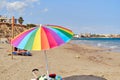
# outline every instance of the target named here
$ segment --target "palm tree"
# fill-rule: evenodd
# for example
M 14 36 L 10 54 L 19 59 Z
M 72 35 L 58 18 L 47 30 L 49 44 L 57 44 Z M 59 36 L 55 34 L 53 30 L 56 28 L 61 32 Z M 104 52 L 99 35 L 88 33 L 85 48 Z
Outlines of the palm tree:
M 22 24 L 24 20 L 23 20 L 22 16 L 21 18 L 20 16 L 18 20 L 19 24 Z

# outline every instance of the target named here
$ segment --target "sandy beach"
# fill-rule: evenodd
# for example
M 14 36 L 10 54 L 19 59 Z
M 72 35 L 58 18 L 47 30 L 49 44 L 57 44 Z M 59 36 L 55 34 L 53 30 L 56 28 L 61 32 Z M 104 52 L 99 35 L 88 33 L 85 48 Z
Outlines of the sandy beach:
M 68 43 L 64 45 L 53 49 L 48 50 L 47 52 L 49 67 L 49 72 L 51 73 L 55 73 L 62 76 L 64 79 L 65 80 L 120 80 L 120 53 L 115 53 L 108 51 L 105 49 L 103 49 L 86 45 L 78 45 L 70 43 Z M 33 56 L 13 56 L 14 59 L 12 61 L 11 56 L 8 56 L 9 52 L 10 54 L 11 46 L 8 44 L 0 44 L 0 80 L 29 80 L 32 78 L 34 78 L 31 71 L 35 68 L 38 68 L 40 71 L 40 75 L 42 75 L 46 73 L 45 61 L 43 51 L 31 51 L 32 55 Z

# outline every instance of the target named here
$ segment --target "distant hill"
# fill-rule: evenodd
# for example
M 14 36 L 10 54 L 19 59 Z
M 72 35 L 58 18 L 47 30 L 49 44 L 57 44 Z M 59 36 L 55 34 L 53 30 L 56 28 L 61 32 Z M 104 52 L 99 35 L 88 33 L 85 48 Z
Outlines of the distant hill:
M 11 31 L 12 27 L 12 24 L 6 23 L 0 23 L 0 38 L 6 38 L 10 37 L 11 39 L 12 35 L 12 29 Z M 14 27 L 14 36 L 15 36 L 24 31 L 28 29 L 27 28 L 26 25 L 15 24 Z

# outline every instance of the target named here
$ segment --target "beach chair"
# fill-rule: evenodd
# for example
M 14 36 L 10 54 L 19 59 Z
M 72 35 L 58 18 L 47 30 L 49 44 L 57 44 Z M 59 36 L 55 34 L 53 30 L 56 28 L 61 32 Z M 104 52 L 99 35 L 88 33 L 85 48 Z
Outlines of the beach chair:
M 32 73 L 34 77 L 35 78 L 30 80 L 63 80 L 61 76 L 54 74 L 49 74 L 48 78 L 46 75 L 42 75 L 38 76 L 36 74 L 36 70 L 38 72 L 40 70 L 36 69 L 34 69 L 33 68 Z

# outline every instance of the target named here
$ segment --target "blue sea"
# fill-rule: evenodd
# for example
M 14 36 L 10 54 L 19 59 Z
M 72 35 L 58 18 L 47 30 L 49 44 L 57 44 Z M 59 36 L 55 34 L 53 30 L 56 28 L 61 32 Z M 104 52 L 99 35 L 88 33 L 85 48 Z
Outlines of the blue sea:
M 79 44 L 85 44 L 99 47 L 110 49 L 112 51 L 116 52 L 120 52 L 120 38 L 75 38 L 77 39 L 73 39 L 72 42 L 72 43 Z

